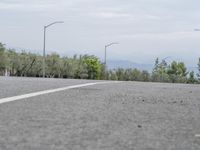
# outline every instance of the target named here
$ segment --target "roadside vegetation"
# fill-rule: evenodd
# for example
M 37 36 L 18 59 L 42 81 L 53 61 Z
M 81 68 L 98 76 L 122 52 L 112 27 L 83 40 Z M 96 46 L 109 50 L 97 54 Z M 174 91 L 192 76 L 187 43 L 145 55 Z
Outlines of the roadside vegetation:
M 100 60 L 98 57 L 91 55 L 81 55 L 79 56 L 75 55 L 71 58 L 72 57 L 62 57 L 55 53 L 46 56 L 46 78 L 66 78 L 83 79 L 110 80 L 133 81 L 156 82 L 179 83 L 188 83 L 195 84 L 200 83 L 200 57 L 197 65 L 199 73 L 195 74 L 194 71 L 188 72 L 186 67 L 184 63 L 182 62 L 173 61 L 172 63 L 168 64 L 165 60 L 159 61 L 159 57 L 155 60 L 155 64 L 151 73 L 145 70 L 142 71 L 138 69 L 133 68 L 127 69 L 120 68 L 109 70 L 105 69 L 105 65 Z M 42 57 L 41 55 L 23 51 L 19 53 L 12 49 L 6 49 L 4 45 L 0 43 L 0 75 L 20 76 L 29 77 L 42 77 Z

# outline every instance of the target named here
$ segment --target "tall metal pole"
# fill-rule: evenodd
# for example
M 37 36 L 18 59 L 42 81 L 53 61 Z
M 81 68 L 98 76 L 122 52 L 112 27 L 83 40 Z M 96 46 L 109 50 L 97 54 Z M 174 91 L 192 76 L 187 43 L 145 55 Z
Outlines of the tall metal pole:
M 104 68 L 105 74 L 104 75 L 104 79 L 107 80 L 108 79 L 107 76 L 107 48 L 108 46 L 106 44 L 105 49 L 105 57 Z
M 44 26 L 44 37 L 43 50 L 43 78 L 45 78 L 45 64 L 46 66 L 45 61 L 45 56 L 46 58 L 45 54 L 46 42 L 46 26 Z
M 107 47 L 109 47 L 115 44 L 120 44 L 116 42 L 112 43 L 111 43 L 107 45 L 105 45 L 105 63 L 104 61 L 105 65 L 105 69 L 106 68 L 107 62 Z
M 45 69 L 46 65 L 45 60 L 46 54 L 45 50 L 46 52 L 46 29 L 51 26 L 58 23 L 65 23 L 62 21 L 57 21 L 55 22 L 54 22 L 46 26 L 44 26 L 44 37 L 43 50 L 43 65 L 42 66 L 43 78 L 45 78 Z
M 106 67 L 107 59 L 107 46 L 105 46 L 105 61 L 104 59 L 105 63 L 104 61 Z
M 105 71 L 105 79 L 107 79 L 107 47 L 109 47 L 115 44 L 120 44 L 118 43 L 114 42 L 116 43 L 111 43 L 107 45 L 105 45 L 105 58 L 104 62 L 105 60 L 104 65 L 105 69 L 104 67 Z

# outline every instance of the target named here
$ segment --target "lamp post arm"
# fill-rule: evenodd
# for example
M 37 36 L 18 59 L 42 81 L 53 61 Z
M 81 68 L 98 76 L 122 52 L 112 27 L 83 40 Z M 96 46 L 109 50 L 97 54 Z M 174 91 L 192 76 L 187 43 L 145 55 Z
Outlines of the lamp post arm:
M 107 58 L 107 47 L 109 47 L 115 44 L 120 44 L 116 42 L 112 42 L 114 43 L 111 43 L 107 45 L 105 45 L 105 66 L 107 62 L 107 59 L 106 61 Z
M 44 35 L 43 48 L 43 68 L 42 66 L 43 74 L 43 78 L 45 78 L 45 57 L 46 53 L 45 55 L 46 42 L 46 27 L 44 27 Z
M 62 21 L 57 21 L 52 23 L 51 23 L 45 26 L 44 27 L 44 37 L 43 50 L 43 67 L 42 65 L 43 78 L 45 78 L 45 68 L 46 62 L 45 64 L 46 51 L 45 53 L 46 49 L 46 29 L 51 26 L 58 23 L 65 23 Z
M 107 47 L 111 46 L 115 44 L 120 44 L 116 42 L 115 43 L 111 43 L 105 46 Z
M 54 22 L 44 27 L 47 28 L 55 24 L 60 23 L 65 23 L 62 21 L 58 21 Z

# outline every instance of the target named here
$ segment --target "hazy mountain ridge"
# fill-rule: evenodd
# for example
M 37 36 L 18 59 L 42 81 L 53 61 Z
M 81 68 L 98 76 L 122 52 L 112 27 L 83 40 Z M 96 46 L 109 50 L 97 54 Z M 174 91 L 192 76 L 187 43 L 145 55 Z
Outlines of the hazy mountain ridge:
M 153 67 L 153 65 L 149 64 L 142 64 L 129 61 L 123 60 L 109 60 L 108 63 L 108 67 L 109 69 L 122 68 L 126 69 L 129 68 L 135 68 L 141 70 L 143 70 L 152 71 Z

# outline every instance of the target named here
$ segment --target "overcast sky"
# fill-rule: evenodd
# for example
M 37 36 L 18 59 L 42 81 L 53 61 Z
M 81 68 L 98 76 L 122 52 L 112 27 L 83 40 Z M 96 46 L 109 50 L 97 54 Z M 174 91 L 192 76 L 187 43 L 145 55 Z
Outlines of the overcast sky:
M 93 54 L 103 59 L 104 55 L 104 45 L 113 42 L 118 42 L 121 44 L 112 46 L 108 50 L 108 59 L 113 60 L 129 60 L 133 62 L 144 63 L 153 63 L 156 57 L 164 58 L 168 56 L 175 60 L 183 61 L 191 66 L 196 66 L 200 52 L 200 32 L 194 32 L 194 28 L 200 28 L 200 0 L 0 0 L 0 42 L 5 43 L 9 47 L 23 48 L 38 53 L 42 53 L 43 41 L 43 26 L 55 21 L 64 21 L 64 24 L 58 24 L 48 28 L 47 35 L 47 53 L 56 52 L 62 55 L 85 54 Z

